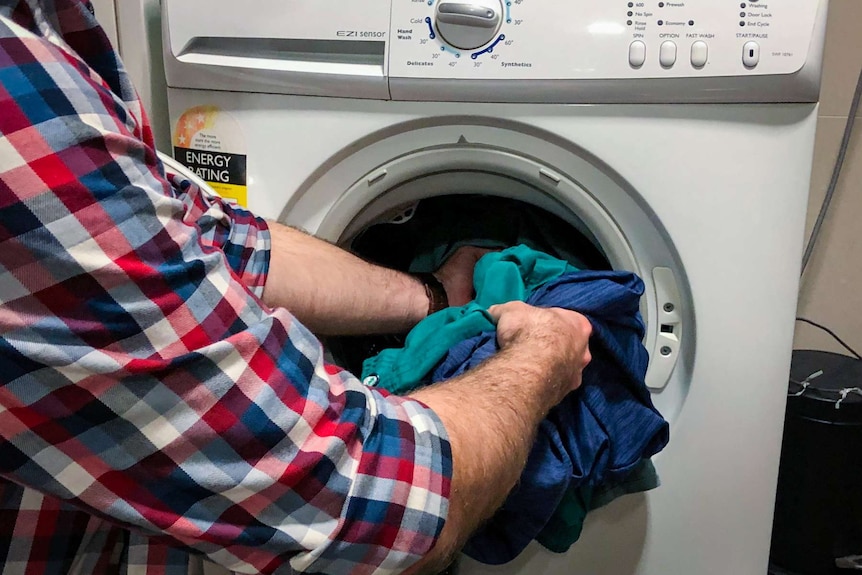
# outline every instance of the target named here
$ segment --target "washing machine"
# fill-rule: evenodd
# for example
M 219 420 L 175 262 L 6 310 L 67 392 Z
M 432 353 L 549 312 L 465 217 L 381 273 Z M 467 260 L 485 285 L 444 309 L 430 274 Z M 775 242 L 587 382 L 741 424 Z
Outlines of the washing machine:
M 470 574 L 759 575 L 766 573 L 816 119 L 827 4 L 825 0 L 740 1 L 440 0 L 262 0 L 247 4 L 222 0 L 162 0 L 163 43 L 174 156 L 228 198 L 261 214 L 348 247 L 375 225 L 400 225 L 425 203 L 441 198 L 487 201 L 489 215 L 501 199 L 561 220 L 573 236 L 587 240 L 607 267 L 636 272 L 647 284 L 642 304 L 650 362 L 647 381 L 656 405 L 671 424 L 670 445 L 654 459 L 662 485 L 649 493 L 626 496 L 589 515 L 581 539 L 567 554 L 553 554 L 535 543 L 508 565 L 489 567 L 464 558 L 459 571 Z

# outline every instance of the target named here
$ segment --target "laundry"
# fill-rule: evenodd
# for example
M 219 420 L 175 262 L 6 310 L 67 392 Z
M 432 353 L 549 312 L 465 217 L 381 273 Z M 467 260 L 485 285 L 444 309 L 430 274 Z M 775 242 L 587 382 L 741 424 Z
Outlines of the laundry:
M 583 486 L 586 490 L 576 493 L 586 509 L 590 508 L 590 492 L 605 484 L 624 482 L 643 460 L 660 451 L 668 441 L 668 425 L 653 406 L 644 382 L 648 358 L 641 342 L 645 331 L 637 309 L 644 287 L 640 279 L 628 272 L 597 272 L 587 271 L 567 274 L 539 288 L 526 301 L 532 305 L 564 307 L 578 311 L 590 319 L 593 329 L 590 347 L 593 360 L 584 371 L 582 387 L 551 411 L 542 425 L 520 481 L 496 515 L 470 539 L 465 549 L 466 554 L 484 563 L 499 564 L 511 561 L 537 536 L 555 551 L 568 549 L 563 543 L 577 540 L 584 515 L 572 505 L 560 507 L 566 493 Z M 432 382 L 448 379 L 469 370 L 497 351 L 495 334 L 488 332 L 463 342 L 451 350 L 432 375 Z M 545 537 L 539 537 L 549 522 L 570 528 L 564 533 L 545 532 Z
M 465 306 L 448 308 L 433 314 L 421 322 L 408 334 L 403 348 L 385 350 L 363 362 L 362 379 L 398 394 L 407 393 L 425 382 L 434 368 L 452 347 L 477 334 L 494 331 L 496 326 L 486 310 L 490 306 L 511 301 L 523 301 L 540 286 L 566 273 L 575 272 L 576 268 L 563 261 L 521 245 L 499 252 L 488 253 L 477 263 L 474 274 L 475 299 Z
M 587 485 L 570 485 L 550 519 L 536 538 L 539 543 L 549 550 L 558 553 L 565 553 L 580 537 L 584 522 L 589 512 L 603 507 L 621 496 L 648 491 L 657 488 L 661 483 L 651 459 L 643 459 L 630 474 L 622 480 L 608 482 L 595 487 Z
M 583 271 L 521 245 L 501 252 L 487 254 L 477 265 L 474 280 L 478 299 L 464 307 L 437 313 L 425 320 L 408 336 L 405 348 L 387 351 L 367 361 L 362 375 L 381 387 L 403 393 L 419 385 L 448 379 L 471 369 L 498 351 L 493 324 L 484 310 L 489 305 L 516 298 L 541 307 L 564 307 L 584 314 L 594 327 L 590 345 L 593 360 L 584 372 L 582 386 L 563 400 L 544 420 L 519 482 L 499 511 L 468 542 L 464 552 L 482 563 L 503 564 L 515 558 L 535 538 L 554 551 L 563 551 L 578 538 L 586 511 L 641 484 L 645 489 L 655 486 L 643 461 L 661 450 L 668 442 L 668 425 L 653 405 L 644 381 L 648 357 L 642 343 L 645 328 L 639 314 L 639 302 L 644 290 L 642 281 L 631 272 Z M 469 317 L 462 330 L 455 330 L 452 325 Z M 460 340 L 441 354 L 441 349 L 455 339 L 455 331 Z M 419 373 L 430 365 L 430 377 Z M 434 341 L 445 333 L 445 342 Z M 604 494 L 593 502 L 593 494 Z M 426 343 L 430 353 L 424 357 Z M 636 481 L 637 473 L 646 474 Z
M 578 269 L 610 269 L 608 261 L 587 235 L 586 227 L 565 220 L 546 210 L 522 201 L 491 195 L 477 193 L 426 198 L 394 215 L 367 228 L 350 241 L 350 249 L 365 259 L 383 266 L 413 273 L 429 273 L 437 270 L 458 247 L 468 245 L 497 249 L 523 244 L 532 249 L 566 261 Z M 330 337 L 325 343 L 341 365 L 354 373 L 362 371 L 364 361 L 386 349 L 404 347 L 405 334 L 374 334 L 370 335 Z

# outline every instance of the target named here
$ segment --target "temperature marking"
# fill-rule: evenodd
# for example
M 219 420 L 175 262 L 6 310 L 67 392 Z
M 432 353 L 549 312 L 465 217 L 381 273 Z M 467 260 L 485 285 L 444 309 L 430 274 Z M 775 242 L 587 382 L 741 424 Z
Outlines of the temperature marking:
M 458 58 L 462 57 L 460 53 L 450 48 L 448 48 L 444 45 L 441 45 L 441 51 L 446 52 L 448 52 L 452 54 L 457 58 Z
M 492 53 L 495 46 L 502 41 L 505 40 L 505 35 L 501 34 L 492 44 L 483 50 L 471 54 L 471 59 L 475 60 L 481 55 L 485 53 Z
M 512 22 L 510 14 L 511 1 L 507 1 L 506 4 L 506 23 L 510 23 Z
M 426 17 L 425 20 L 426 24 L 427 24 L 429 29 L 430 37 L 432 40 L 436 38 L 436 35 L 433 28 L 432 21 L 430 17 Z

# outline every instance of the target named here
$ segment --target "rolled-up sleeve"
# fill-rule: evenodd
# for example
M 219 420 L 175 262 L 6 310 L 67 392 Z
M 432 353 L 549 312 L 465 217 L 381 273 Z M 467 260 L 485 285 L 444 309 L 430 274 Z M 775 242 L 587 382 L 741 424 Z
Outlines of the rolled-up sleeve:
M 196 185 L 178 174 L 168 173 L 167 177 L 176 196 L 183 202 L 184 208 L 183 221 L 196 228 L 199 243 L 204 250 L 217 250 L 223 254 L 227 264 L 243 283 L 258 297 L 262 296 L 269 266 L 270 237 L 266 220 L 214 194 L 205 192 Z
M 63 500 L 141 534 L 200 553 L 239 573 L 390 573 L 408 568 L 433 546 L 446 518 L 452 462 L 445 430 L 435 414 L 417 401 L 383 395 L 360 384 L 353 376 L 325 363 L 320 342 L 284 309 L 270 309 L 259 300 L 270 256 L 267 224 L 246 211 L 167 180 L 146 135 L 145 119 L 124 103 L 96 73 L 84 73 L 76 55 L 0 16 L 0 161 L 0 474 L 9 480 Z

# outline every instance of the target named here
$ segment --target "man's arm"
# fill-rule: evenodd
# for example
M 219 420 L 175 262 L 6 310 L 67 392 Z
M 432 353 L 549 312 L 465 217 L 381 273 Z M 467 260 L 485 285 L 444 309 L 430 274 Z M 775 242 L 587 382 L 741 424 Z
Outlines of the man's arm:
M 263 296 L 264 301 L 270 306 L 287 308 L 318 335 L 343 335 L 406 332 L 428 314 L 429 302 L 423 283 L 414 276 L 370 263 L 325 241 L 279 223 L 270 222 L 271 264 Z M 473 270 L 477 261 L 490 250 L 471 246 L 465 246 L 458 249 L 435 273 L 443 285 L 450 305 L 461 306 L 473 299 Z
M 582 369 L 591 361 L 587 345 L 591 329 L 589 321 L 580 314 L 560 309 L 538 309 L 519 302 L 491 307 L 491 313 L 498 322 L 497 338 L 502 351 L 470 372 L 452 380 L 416 392 L 411 395 L 432 408 L 441 419 L 449 434 L 453 457 L 453 475 L 448 519 L 436 546 L 410 573 L 434 573 L 446 566 L 472 533 L 497 510 L 515 484 L 525 464 L 540 422 L 565 395 L 580 385 Z
M 366 333 L 393 333 L 406 332 L 427 315 L 429 302 L 422 282 L 410 275 L 371 264 L 325 241 L 273 221 L 269 225 L 271 237 L 270 268 L 263 295 L 264 302 L 274 307 L 285 307 L 317 335 L 345 335 Z
M 539 424 L 551 408 L 580 383 L 580 372 L 589 361 L 588 342 L 591 324 L 581 315 L 560 309 L 542 310 L 518 302 L 491 308 L 491 312 L 498 321 L 498 338 L 503 351 L 480 367 L 460 377 L 410 394 L 431 408 L 440 417 L 448 433 L 452 449 L 454 473 L 447 521 L 436 547 L 411 572 L 440 571 L 478 526 L 497 510 L 521 474 Z M 429 304 L 421 283 L 411 276 L 368 263 L 324 241 L 278 224 L 270 224 L 272 235 L 272 255 L 264 301 L 283 304 L 318 333 L 347 333 L 354 331 L 408 329 L 425 316 Z M 449 286 L 467 278 L 472 284 L 472 265 L 486 250 L 462 250 L 458 260 L 440 274 Z

